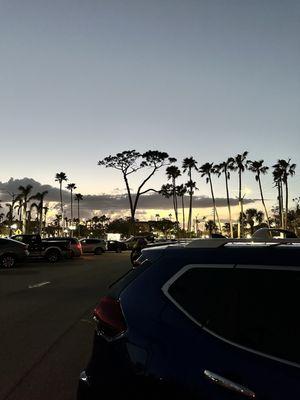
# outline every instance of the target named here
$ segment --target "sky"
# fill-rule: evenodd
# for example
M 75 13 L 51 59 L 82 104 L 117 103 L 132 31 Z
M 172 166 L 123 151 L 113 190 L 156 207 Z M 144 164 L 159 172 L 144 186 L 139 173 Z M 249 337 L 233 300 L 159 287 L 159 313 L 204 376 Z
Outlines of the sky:
M 269 166 L 279 158 L 291 158 L 296 164 L 300 164 L 300 120 L 300 2 L 296 0 L 146 0 L 0 0 L 0 182 L 6 182 L 10 178 L 30 177 L 43 184 L 55 185 L 54 178 L 56 172 L 64 171 L 82 194 L 124 193 L 124 185 L 118 172 L 96 166 L 99 160 L 110 154 L 129 149 L 135 149 L 142 152 L 151 149 L 166 151 L 181 162 L 184 157 L 193 156 L 200 165 L 206 162 L 219 162 L 248 149 L 250 159 L 264 159 Z M 259 194 L 253 175 L 247 174 L 243 182 L 249 197 L 257 198 Z M 270 175 L 264 179 L 266 197 L 273 202 L 276 196 Z M 299 195 L 300 179 L 297 173 L 291 183 L 291 197 Z M 209 188 L 198 175 L 198 195 L 209 195 Z M 158 188 L 165 179 L 162 172 L 151 181 L 151 186 Z M 215 181 L 216 193 L 220 198 L 225 195 L 223 182 Z M 236 196 L 237 180 L 234 176 L 231 183 L 232 197 Z M 131 186 L 136 187 L 137 180 L 134 176 Z

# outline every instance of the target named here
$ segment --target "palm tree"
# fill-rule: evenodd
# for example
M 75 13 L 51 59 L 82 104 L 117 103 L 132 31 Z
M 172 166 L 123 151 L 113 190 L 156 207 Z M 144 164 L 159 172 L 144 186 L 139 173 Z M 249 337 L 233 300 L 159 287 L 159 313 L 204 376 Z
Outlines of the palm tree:
M 176 190 L 177 196 L 181 198 L 182 214 L 182 226 L 184 232 L 185 230 L 185 213 L 184 196 L 186 195 L 187 191 L 187 187 L 183 184 L 176 186 Z
M 196 186 L 196 182 L 191 180 L 190 180 L 184 184 L 187 189 L 188 194 L 189 192 L 190 199 L 192 198 L 195 192 L 195 190 L 199 190 L 198 189 Z M 192 225 L 191 227 L 192 222 L 191 220 L 189 225 L 189 219 L 188 222 L 188 226 L 187 231 L 191 233 Z M 192 217 L 192 213 L 189 212 L 189 217 Z M 191 208 L 189 208 L 189 211 L 191 211 Z M 191 206 L 191 201 L 189 205 Z
M 273 175 L 274 177 L 274 172 L 279 175 L 282 183 L 284 184 L 285 188 L 285 205 L 284 224 L 284 228 L 287 229 L 288 221 L 288 207 L 289 195 L 288 178 L 294 176 L 295 172 L 296 164 L 291 164 L 291 159 L 288 159 L 288 161 L 284 160 L 285 159 L 281 159 L 273 166 L 274 170 Z M 282 199 L 283 197 L 283 190 L 281 193 Z
M 80 201 L 84 200 L 83 199 L 83 195 L 80 193 L 76 193 L 75 196 L 75 201 L 77 201 L 78 220 L 78 236 L 80 236 Z
M 209 233 L 210 237 L 211 236 L 213 232 L 217 230 L 217 227 L 214 221 L 213 220 L 209 220 L 205 222 L 205 228 Z
M 264 214 L 262 211 L 258 211 L 258 210 L 254 208 L 250 208 L 245 211 L 245 215 L 246 221 L 250 226 L 250 232 L 252 236 L 254 232 L 254 229 L 255 223 L 256 221 L 259 225 L 263 222 L 264 218 Z
M 18 210 L 17 211 L 18 219 L 20 228 L 22 228 L 22 211 L 23 203 L 22 199 L 17 196 L 15 200 L 16 200 L 16 204 L 17 202 L 18 204 L 14 206 L 14 209 Z
M 270 227 L 268 212 L 266 207 L 264 198 L 263 193 L 261 181 L 261 175 L 265 175 L 267 172 L 269 168 L 268 166 L 264 166 L 264 160 L 254 161 L 248 160 L 246 164 L 247 164 L 247 168 L 254 173 L 255 173 L 255 178 L 259 185 L 259 187 L 261 199 L 264 209 L 268 227 Z
M 159 191 L 159 195 L 160 193 L 163 197 L 168 198 L 172 197 L 173 193 L 172 189 L 172 185 L 170 184 L 165 184 L 163 185 L 162 185 L 160 190 Z
M 8 192 L 8 193 L 11 197 L 11 201 L 10 203 L 6 203 L 6 207 L 8 208 L 8 213 L 7 211 L 6 217 L 8 221 L 9 225 L 9 236 L 13 235 L 12 234 L 12 230 L 11 225 L 13 224 L 14 216 L 14 211 L 16 200 L 17 202 L 15 193 L 12 193 Z
M 68 189 L 66 190 L 70 190 L 71 196 L 71 220 L 73 223 L 73 190 L 75 190 L 77 188 L 75 183 L 69 183 L 66 188 Z
M 278 191 L 277 198 L 278 202 L 279 218 L 279 227 L 284 227 L 283 205 L 283 195 L 282 172 L 277 164 L 276 164 L 272 166 L 273 168 L 273 178 L 274 186 L 277 187 L 277 193 Z
M 27 218 L 28 212 L 27 208 L 29 201 L 29 196 L 33 188 L 33 186 L 29 184 L 30 185 L 24 186 L 19 186 L 18 189 L 21 193 L 16 197 L 16 201 L 19 201 L 19 211 L 21 215 L 22 223 L 22 229 L 23 233 L 27 234 Z
M 10 203 L 6 203 L 6 208 L 7 206 L 8 210 L 6 214 L 6 218 L 9 224 L 10 225 L 14 224 L 13 223 L 14 214 L 13 216 L 14 205 Z M 10 235 L 11 237 L 11 234 Z
M 243 202 L 244 196 L 242 196 L 242 173 L 245 171 L 246 167 L 246 159 L 248 155 L 248 151 L 246 151 L 240 154 L 239 155 L 238 153 L 234 160 L 234 166 L 237 171 L 238 171 L 239 185 L 238 194 L 238 198 L 240 210 L 240 217 L 238 225 L 238 236 L 239 238 L 244 235 L 244 221 Z
M 177 201 L 176 184 L 176 180 L 181 174 L 181 173 L 178 167 L 174 165 L 170 165 L 172 166 L 167 167 L 166 172 L 168 180 L 172 180 L 172 191 L 173 203 L 175 215 L 176 222 L 178 223 L 178 206 Z
M 44 206 L 43 208 L 44 218 L 44 225 L 45 229 L 47 225 L 47 214 L 49 210 L 49 207 L 48 206 Z
M 227 202 L 228 211 L 229 217 L 230 235 L 233 239 L 233 227 L 231 209 L 230 199 L 229 190 L 229 186 L 228 182 L 231 176 L 231 171 L 235 171 L 234 162 L 234 158 L 230 157 L 225 161 L 219 164 L 220 165 L 215 165 L 215 169 L 218 174 L 219 178 L 223 172 L 225 179 L 226 192 Z
M 63 181 L 67 181 L 68 179 L 66 175 L 66 173 L 62 172 L 58 173 L 56 173 L 55 177 L 55 181 L 59 182 L 60 188 L 60 203 L 61 209 L 62 221 L 64 221 L 63 215 L 64 216 L 63 204 L 62 187 L 62 183 Z
M 218 224 L 220 232 L 221 232 L 221 226 L 216 204 L 213 187 L 211 176 L 213 174 L 217 173 L 217 169 L 214 168 L 214 164 L 208 162 L 204 164 L 199 168 L 199 174 L 200 172 L 201 176 L 206 178 L 206 183 L 209 183 L 210 185 L 211 194 L 213 203 L 214 215 L 214 225 L 215 223 L 215 217 L 217 217 Z
M 192 171 L 193 169 L 197 170 L 197 162 L 193 157 L 189 157 L 184 159 L 182 164 L 183 172 L 188 172 L 189 181 L 188 182 L 189 184 L 185 186 L 188 188 L 190 200 L 189 201 L 189 206 L 188 225 L 188 229 L 187 227 L 188 232 L 191 232 L 192 218 L 192 203 L 194 191 L 195 188 L 196 190 L 195 182 L 193 182 L 192 177 Z
M 36 193 L 35 195 L 31 196 L 29 200 L 38 200 L 38 202 L 37 204 L 33 203 L 37 206 L 36 207 L 39 217 L 38 218 L 38 232 L 41 236 L 42 232 L 43 221 L 44 203 L 45 196 L 49 193 L 48 192 L 46 189 L 45 191 Z

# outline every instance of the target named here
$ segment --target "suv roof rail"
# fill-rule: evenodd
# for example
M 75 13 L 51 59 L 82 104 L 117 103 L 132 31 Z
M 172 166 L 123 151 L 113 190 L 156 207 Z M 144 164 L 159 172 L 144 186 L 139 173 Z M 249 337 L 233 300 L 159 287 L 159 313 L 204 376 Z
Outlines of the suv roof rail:
M 300 238 L 291 238 L 269 239 L 254 238 L 248 239 L 240 239 L 218 238 L 212 239 L 196 239 L 189 242 L 185 247 L 194 248 L 218 248 L 226 246 L 228 244 L 250 244 L 248 245 L 262 244 L 270 246 L 277 246 L 298 243 L 300 244 Z

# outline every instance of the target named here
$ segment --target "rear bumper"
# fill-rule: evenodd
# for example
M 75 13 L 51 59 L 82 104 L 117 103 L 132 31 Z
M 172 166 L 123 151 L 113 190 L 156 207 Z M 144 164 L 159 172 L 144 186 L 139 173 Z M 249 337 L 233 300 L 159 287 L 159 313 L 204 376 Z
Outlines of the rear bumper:
M 111 399 L 149 400 L 182 399 L 188 395 L 188 399 L 195 398 L 178 386 L 176 381 L 170 381 L 161 376 L 156 376 L 147 372 L 147 364 L 148 354 L 144 349 L 132 344 L 124 337 L 113 342 L 108 342 L 101 336 L 95 334 L 93 350 L 91 358 L 86 369 L 82 371 L 79 378 L 77 394 L 77 400 L 98 400 L 107 397 Z

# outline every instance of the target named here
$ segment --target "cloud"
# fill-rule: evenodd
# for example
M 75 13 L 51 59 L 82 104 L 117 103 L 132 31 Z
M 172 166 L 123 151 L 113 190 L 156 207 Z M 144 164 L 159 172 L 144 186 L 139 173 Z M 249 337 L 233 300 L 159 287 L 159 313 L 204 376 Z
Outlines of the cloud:
M 81 212 L 83 217 L 88 217 L 94 212 L 112 215 L 123 213 L 128 213 L 129 202 L 127 194 L 101 194 L 99 195 L 84 195 L 84 199 L 80 204 Z M 18 193 L 18 187 L 21 185 L 25 186 L 29 184 L 33 185 L 33 193 L 40 191 L 48 190 L 49 192 L 45 199 L 46 202 L 59 202 L 59 189 L 49 185 L 45 185 L 38 182 L 31 178 L 15 179 L 11 178 L 8 182 L 0 182 L 0 200 L 4 203 L 10 200 L 10 195 L 6 192 Z M 168 210 L 172 209 L 172 200 L 163 197 L 155 193 L 156 194 L 145 195 L 140 198 L 139 207 L 137 211 L 139 216 L 146 215 L 146 210 Z M 212 203 L 211 198 L 204 196 L 193 196 L 193 208 L 212 208 Z M 63 195 L 67 210 L 69 209 L 70 195 L 69 191 L 63 189 Z M 219 207 L 227 207 L 227 202 L 226 198 L 216 198 L 216 205 Z M 259 199 L 244 199 L 244 205 L 256 202 Z M 230 199 L 232 207 L 238 205 L 238 200 L 235 198 Z M 186 195 L 185 204 L 188 208 L 188 197 Z

